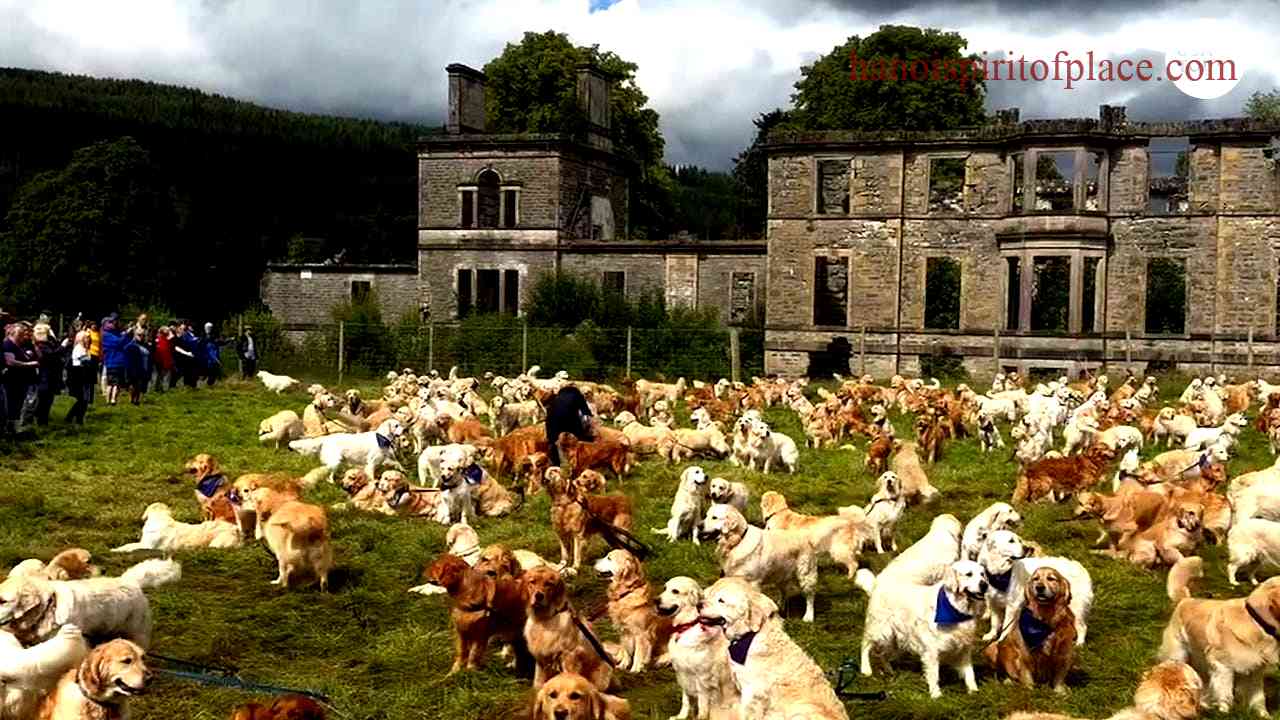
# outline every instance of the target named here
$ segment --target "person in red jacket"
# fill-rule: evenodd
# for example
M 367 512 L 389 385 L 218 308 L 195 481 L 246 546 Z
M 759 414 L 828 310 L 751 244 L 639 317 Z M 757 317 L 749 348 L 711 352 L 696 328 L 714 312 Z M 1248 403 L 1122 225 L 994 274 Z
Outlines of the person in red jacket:
M 156 376 L 155 390 L 163 393 L 166 387 L 173 388 L 177 381 L 177 376 L 173 353 L 173 332 L 168 326 L 161 326 L 156 333 L 154 352 L 154 361 Z

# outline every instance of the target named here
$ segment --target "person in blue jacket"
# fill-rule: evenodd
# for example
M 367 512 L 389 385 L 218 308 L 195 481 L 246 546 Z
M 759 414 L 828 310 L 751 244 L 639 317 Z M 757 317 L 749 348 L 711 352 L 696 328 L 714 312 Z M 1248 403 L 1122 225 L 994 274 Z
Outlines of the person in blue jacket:
M 229 344 L 230 340 L 219 340 L 214 333 L 214 323 L 206 322 L 204 326 L 204 335 L 199 339 L 197 358 L 202 367 L 207 386 L 213 387 L 222 376 L 221 349 L 224 345 Z
M 152 364 L 151 351 L 148 345 L 147 330 L 142 327 L 136 327 L 124 348 L 126 359 L 126 376 L 130 392 L 130 400 L 133 405 L 140 405 L 142 397 L 147 391 L 152 370 Z
M 124 350 L 128 339 L 125 333 L 119 328 L 117 320 L 108 318 L 104 320 L 101 337 L 101 343 L 103 358 L 103 365 L 106 377 L 106 398 L 109 405 L 116 405 L 120 387 L 128 385 L 127 372 L 127 362 Z

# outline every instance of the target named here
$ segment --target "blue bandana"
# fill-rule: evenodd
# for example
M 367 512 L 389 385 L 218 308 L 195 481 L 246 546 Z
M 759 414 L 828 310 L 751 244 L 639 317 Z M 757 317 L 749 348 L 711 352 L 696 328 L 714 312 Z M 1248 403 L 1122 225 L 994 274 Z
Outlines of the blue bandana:
M 1010 587 L 1012 572 L 1012 567 L 1010 570 L 998 575 L 994 575 L 990 573 L 986 573 L 986 577 L 990 585 L 1002 593 L 1007 593 Z
M 209 498 L 224 484 L 226 480 L 224 476 L 220 474 L 206 476 L 206 477 L 197 483 L 197 491 L 204 497 Z
M 1038 650 L 1053 632 L 1052 626 L 1036 618 L 1029 607 L 1023 607 L 1018 622 L 1019 629 L 1028 648 L 1033 651 Z
M 730 642 L 728 648 L 731 660 L 738 665 L 744 665 L 752 643 L 757 634 L 756 632 L 750 632 Z
M 483 479 L 483 469 L 477 464 L 473 464 L 464 469 L 463 474 L 467 483 L 473 485 L 477 485 L 481 483 Z
M 379 448 L 384 450 L 392 447 L 392 443 L 391 439 L 380 433 L 375 433 L 375 437 Z
M 954 625 L 972 620 L 974 616 L 961 612 L 950 602 L 944 586 L 938 591 L 937 604 L 934 621 L 938 625 Z

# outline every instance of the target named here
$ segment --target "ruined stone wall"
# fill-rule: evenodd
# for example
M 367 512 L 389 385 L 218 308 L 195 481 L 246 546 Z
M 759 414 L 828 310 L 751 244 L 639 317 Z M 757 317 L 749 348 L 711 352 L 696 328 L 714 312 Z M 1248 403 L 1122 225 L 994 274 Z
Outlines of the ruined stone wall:
M 851 191 L 851 215 L 890 216 L 900 214 L 902 199 L 902 178 L 903 156 L 901 152 L 859 153 L 852 158 Z
M 527 249 L 491 250 L 446 249 L 419 250 L 418 285 L 424 288 L 424 296 L 429 298 L 431 319 L 446 322 L 457 319 L 457 271 L 461 269 L 479 269 L 518 270 L 520 277 L 520 303 L 523 311 L 533 281 L 541 273 L 554 271 L 556 256 L 555 249 Z
M 521 185 L 519 227 L 555 229 L 560 198 L 560 164 L 557 157 L 546 152 L 521 150 L 493 151 L 469 151 L 419 155 L 419 228 L 458 228 L 460 223 L 461 209 L 458 193 L 458 185 L 474 185 L 480 172 L 490 167 L 500 175 L 502 183 Z
M 566 238 L 588 239 L 592 238 L 592 197 L 604 198 L 611 206 L 615 229 L 615 236 L 596 238 L 602 240 L 624 239 L 627 222 L 627 194 L 625 178 L 600 159 L 574 153 L 565 155 L 560 167 L 557 190 L 560 213 L 559 223 Z
M 625 272 L 625 293 L 628 299 L 635 301 L 647 294 L 657 293 L 662 294 L 664 290 L 665 259 L 662 254 L 573 253 L 570 249 L 563 254 L 561 264 L 562 272 L 579 276 L 600 286 L 605 272 Z
M 1129 330 L 1136 334 L 1145 333 L 1147 272 L 1148 261 L 1159 256 L 1184 259 L 1187 282 L 1187 306 L 1186 333 L 1207 333 L 1213 330 L 1216 281 L 1216 257 L 1215 220 L 1209 217 L 1153 217 L 1148 218 L 1118 218 L 1112 221 L 1112 250 L 1108 257 L 1106 290 L 1107 294 L 1107 330 L 1119 332 Z
M 708 255 L 699 256 L 698 279 L 698 305 L 702 308 L 712 308 L 719 311 L 722 322 L 729 323 L 735 319 L 754 314 L 758 317 L 764 317 L 768 280 L 767 273 L 768 261 L 764 255 Z M 746 297 L 746 289 L 741 286 L 734 292 L 734 274 L 750 274 L 754 280 L 749 301 Z
M 332 308 L 352 300 L 352 282 L 369 282 L 377 297 L 384 321 L 395 322 L 406 314 L 416 312 L 418 308 L 417 278 L 411 267 L 394 270 L 353 268 L 308 268 L 300 266 L 295 268 L 279 267 L 265 271 L 260 284 L 260 297 L 275 318 L 287 324 L 327 324 L 333 322 Z
M 906 220 L 904 232 L 902 279 L 902 328 L 924 330 L 926 268 L 930 257 L 946 257 L 959 261 L 961 268 L 960 329 L 993 329 L 1003 316 L 1003 266 L 996 241 L 993 221 L 987 220 L 957 219 Z

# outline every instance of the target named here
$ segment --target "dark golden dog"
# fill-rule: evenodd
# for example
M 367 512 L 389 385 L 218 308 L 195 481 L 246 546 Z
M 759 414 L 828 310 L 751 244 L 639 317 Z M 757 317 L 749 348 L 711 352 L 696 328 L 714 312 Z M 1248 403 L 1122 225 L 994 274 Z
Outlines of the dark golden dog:
M 1032 574 L 1024 590 L 1025 602 L 1021 615 L 1003 639 L 988 646 L 983 654 L 998 673 L 1026 685 L 1048 684 L 1057 692 L 1065 692 L 1065 678 L 1072 665 L 1076 637 L 1075 618 L 1070 608 L 1071 591 L 1069 582 L 1053 568 L 1041 567 Z

